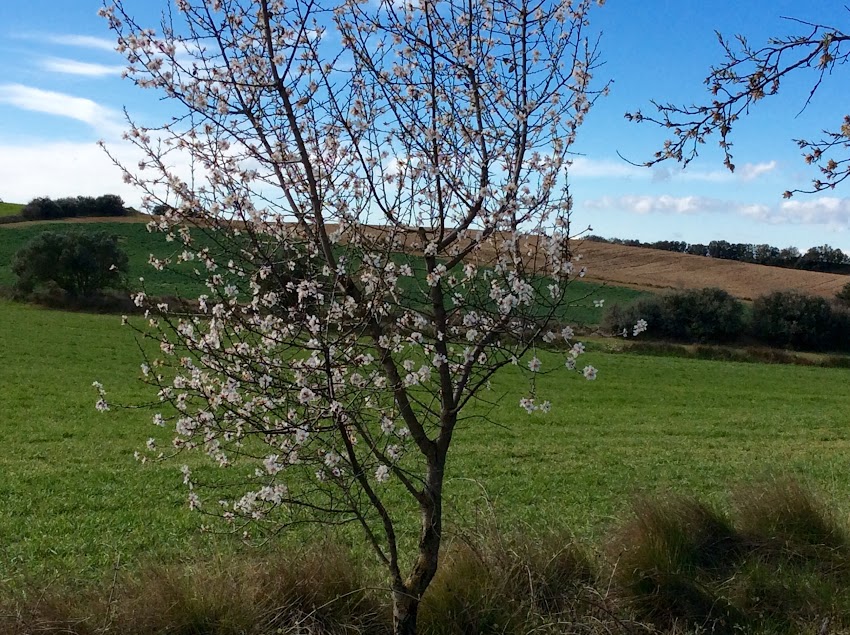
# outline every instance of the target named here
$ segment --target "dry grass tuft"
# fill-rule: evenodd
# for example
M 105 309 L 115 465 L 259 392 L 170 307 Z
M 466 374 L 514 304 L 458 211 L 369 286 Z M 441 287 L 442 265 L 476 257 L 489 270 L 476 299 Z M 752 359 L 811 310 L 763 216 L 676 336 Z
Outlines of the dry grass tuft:
M 321 545 L 295 555 L 272 557 L 266 561 L 225 558 L 213 562 L 166 566 L 151 566 L 135 574 L 119 576 L 107 593 L 103 589 L 80 592 L 68 587 L 46 589 L 37 596 L 20 597 L 12 611 L 0 609 L 7 619 L 0 621 L 0 633 L 67 633 L 77 635 L 112 633 L 139 635 L 169 634 L 176 635 L 244 635 L 272 633 L 389 633 L 391 620 L 387 607 L 377 597 L 362 566 L 355 563 L 349 553 L 333 545 Z
M 624 599 L 640 619 L 648 620 L 660 628 L 668 629 L 683 625 L 689 628 L 706 628 L 718 633 L 730 631 L 742 620 L 734 608 L 710 586 L 711 579 L 732 568 L 740 555 L 740 543 L 729 519 L 710 507 L 694 499 L 679 498 L 656 501 L 641 498 L 633 505 L 633 519 L 617 533 L 610 547 L 614 564 L 614 579 Z

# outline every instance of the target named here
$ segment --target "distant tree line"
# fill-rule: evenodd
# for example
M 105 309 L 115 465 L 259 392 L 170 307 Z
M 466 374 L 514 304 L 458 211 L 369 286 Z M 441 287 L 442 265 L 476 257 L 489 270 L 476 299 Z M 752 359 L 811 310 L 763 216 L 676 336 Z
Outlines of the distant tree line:
M 48 197 L 35 198 L 22 208 L 21 215 L 30 220 L 42 220 L 75 217 L 100 216 L 126 216 L 128 212 L 121 197 L 113 194 L 107 194 L 97 197 L 80 196 L 76 197 L 65 197 L 54 200 Z
M 724 240 L 718 240 L 705 244 L 666 240 L 651 242 L 644 242 L 632 239 L 606 238 L 592 234 L 584 240 L 629 246 L 634 246 L 750 263 L 797 269 L 844 274 L 850 274 L 850 255 L 846 254 L 840 249 L 825 245 L 813 247 L 803 253 L 795 247 L 778 248 L 768 244 L 730 243 Z
M 6 222 L 12 222 L 40 220 L 51 220 L 78 217 L 116 217 L 129 215 L 135 211 L 125 206 L 121 197 L 113 194 L 107 194 L 97 197 L 83 196 L 58 198 L 54 200 L 49 197 L 42 197 L 34 198 L 21 209 L 19 214 L 11 217 L 6 217 Z

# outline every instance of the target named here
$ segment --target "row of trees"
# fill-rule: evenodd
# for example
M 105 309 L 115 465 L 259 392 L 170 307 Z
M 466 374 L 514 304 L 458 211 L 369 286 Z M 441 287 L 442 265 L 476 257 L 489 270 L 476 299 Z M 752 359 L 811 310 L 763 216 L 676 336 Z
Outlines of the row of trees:
M 95 197 L 83 196 L 58 198 L 54 200 L 49 197 L 39 197 L 32 200 L 20 210 L 20 216 L 27 220 L 47 220 L 78 217 L 112 217 L 125 216 L 131 213 L 131 210 L 125 207 L 124 202 L 120 196 L 112 194 L 108 194 Z
M 592 234 L 585 239 L 591 241 L 630 246 L 635 246 L 687 254 L 773 266 L 836 273 L 850 274 L 850 256 L 838 248 L 834 248 L 827 244 L 810 248 L 804 253 L 795 247 L 780 248 L 767 244 L 733 243 L 723 240 L 715 240 L 706 244 L 664 240 L 652 242 L 644 242 L 633 239 L 606 238 Z
M 755 342 L 774 347 L 824 351 L 846 351 L 850 349 L 850 283 L 838 295 L 834 304 L 824 298 L 791 291 L 776 292 L 757 298 L 749 310 L 738 300 L 725 291 L 715 288 L 683 291 L 642 298 L 625 307 L 615 305 L 609 308 L 603 319 L 603 328 L 615 334 L 629 328 L 632 320 L 639 316 L 651 325 L 650 336 L 658 339 L 689 343 L 723 344 L 733 342 Z

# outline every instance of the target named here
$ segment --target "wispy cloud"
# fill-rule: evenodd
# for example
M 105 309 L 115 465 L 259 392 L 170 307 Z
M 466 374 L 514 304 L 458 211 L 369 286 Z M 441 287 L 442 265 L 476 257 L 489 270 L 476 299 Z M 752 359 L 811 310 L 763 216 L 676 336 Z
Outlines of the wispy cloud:
M 95 63 L 83 62 L 75 59 L 50 57 L 40 60 L 40 66 L 45 70 L 58 73 L 94 77 L 98 77 L 119 75 L 126 67 L 119 65 L 107 65 Z
M 682 169 L 660 165 L 649 168 L 634 165 L 620 159 L 592 159 L 585 157 L 578 157 L 572 161 L 568 173 L 574 177 L 592 179 L 613 179 L 617 178 L 634 179 L 645 179 L 657 182 L 676 180 L 686 182 L 730 182 L 735 180 L 752 181 L 776 169 L 777 161 L 747 163 L 741 166 L 733 174 L 727 170 L 710 170 Z
M 571 176 L 586 178 L 639 178 L 649 176 L 648 171 L 644 168 L 632 165 L 622 160 L 604 159 L 592 159 L 585 157 L 579 157 L 572 160 L 567 172 Z
M 27 34 L 23 36 L 29 39 L 38 39 L 52 43 L 62 45 L 101 50 L 108 51 L 115 51 L 116 43 L 113 39 L 85 35 L 71 34 Z
M 86 98 L 77 97 L 63 93 L 44 90 L 20 84 L 0 84 L 0 103 L 6 103 L 25 110 L 70 118 L 88 124 L 101 134 L 112 135 L 120 131 L 123 126 L 120 113 Z
M 669 214 L 682 215 L 730 213 L 773 224 L 825 225 L 837 229 L 850 229 L 850 198 L 826 197 L 786 201 L 773 205 L 727 200 L 710 197 L 690 196 L 677 197 L 666 195 L 657 196 L 643 195 L 628 195 L 617 197 L 603 197 L 586 201 L 583 207 L 593 211 L 619 211 L 644 215 L 649 214 Z
M 695 214 L 728 210 L 729 202 L 709 197 L 693 196 L 676 197 L 668 195 L 653 196 L 649 195 L 627 195 L 618 197 L 603 197 L 586 201 L 583 206 L 591 210 L 614 210 L 642 214 L 660 213 L 665 214 Z
M 768 162 L 754 163 L 748 163 L 743 165 L 738 172 L 742 180 L 747 181 L 751 181 L 756 179 L 775 170 L 777 166 L 777 161 L 773 160 Z
M 811 224 L 827 225 L 832 227 L 850 229 L 850 198 L 826 197 L 784 201 L 777 207 L 755 217 L 772 223 Z

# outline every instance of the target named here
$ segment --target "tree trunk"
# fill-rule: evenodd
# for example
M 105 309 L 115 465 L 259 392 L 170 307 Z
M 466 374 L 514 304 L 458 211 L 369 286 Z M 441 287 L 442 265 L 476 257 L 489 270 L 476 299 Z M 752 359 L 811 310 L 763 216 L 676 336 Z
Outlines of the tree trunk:
M 417 631 L 417 617 L 420 600 L 420 598 L 410 593 L 407 589 L 403 588 L 393 590 L 393 629 L 394 635 L 415 635 Z
M 421 522 L 418 556 L 410 576 L 403 582 L 398 578 L 393 586 L 393 607 L 394 635 L 415 635 L 417 627 L 417 615 L 421 599 L 437 571 L 442 534 L 442 482 L 444 459 L 442 454 L 435 465 L 429 465 L 428 484 L 428 496 L 420 502 Z

